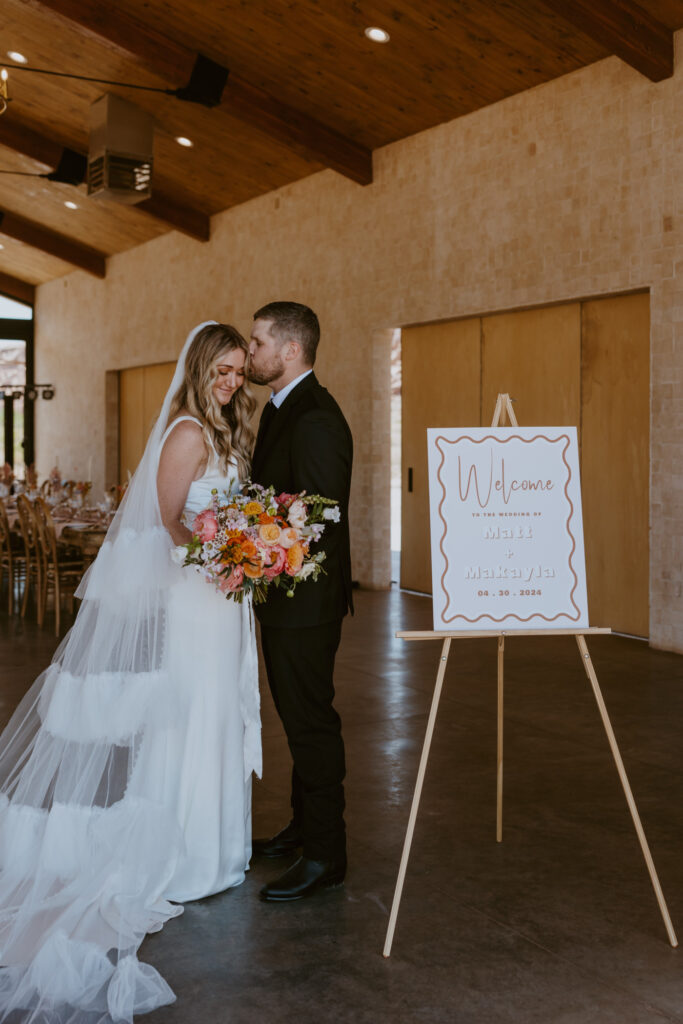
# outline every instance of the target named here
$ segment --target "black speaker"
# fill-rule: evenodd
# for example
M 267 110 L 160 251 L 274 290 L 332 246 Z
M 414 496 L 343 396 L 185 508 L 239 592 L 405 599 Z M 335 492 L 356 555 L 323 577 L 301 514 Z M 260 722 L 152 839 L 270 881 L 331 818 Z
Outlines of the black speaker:
M 86 156 L 68 148 L 64 148 L 61 155 L 57 166 L 54 171 L 46 175 L 48 180 L 76 186 L 86 181 L 87 175 L 87 160 Z
M 174 95 L 179 99 L 196 103 L 210 108 L 219 105 L 222 99 L 222 95 L 229 75 L 229 70 L 217 63 L 199 54 L 196 59 L 187 86 L 176 89 Z

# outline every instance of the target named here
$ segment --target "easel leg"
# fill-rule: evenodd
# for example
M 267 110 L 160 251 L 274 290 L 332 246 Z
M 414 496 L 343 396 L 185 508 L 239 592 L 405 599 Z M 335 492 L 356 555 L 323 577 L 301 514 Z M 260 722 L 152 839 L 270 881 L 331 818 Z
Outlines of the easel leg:
M 407 867 L 421 794 L 435 723 L 441 691 L 449 654 L 451 639 L 446 637 L 443 644 L 438 672 L 423 747 L 403 850 L 383 952 L 385 959 L 390 956 L 391 949 Z
M 499 636 L 498 641 L 497 672 L 498 682 L 497 719 L 497 802 L 496 837 L 498 843 L 502 842 L 503 791 L 503 746 L 504 712 L 504 636 Z
M 584 666 L 592 687 L 624 792 L 640 844 L 670 943 L 673 947 L 677 947 L 678 943 L 647 841 L 614 734 L 584 636 L 578 633 L 576 639 Z

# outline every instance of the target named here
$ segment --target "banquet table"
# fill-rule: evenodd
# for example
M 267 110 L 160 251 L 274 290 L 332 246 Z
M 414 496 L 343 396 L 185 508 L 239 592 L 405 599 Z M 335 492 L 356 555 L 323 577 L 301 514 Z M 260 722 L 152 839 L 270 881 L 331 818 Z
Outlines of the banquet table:
M 94 558 L 105 539 L 108 527 L 104 525 L 74 522 L 61 523 L 60 539 L 71 546 L 79 548 L 86 557 Z
M 111 519 L 111 515 L 101 514 L 96 510 L 86 509 L 80 512 L 72 509 L 68 512 L 59 510 L 53 510 L 53 521 L 57 538 L 66 542 L 71 546 L 81 548 L 85 554 L 94 556 L 102 545 Z M 18 530 L 18 514 L 16 506 L 8 505 L 6 509 L 11 530 Z

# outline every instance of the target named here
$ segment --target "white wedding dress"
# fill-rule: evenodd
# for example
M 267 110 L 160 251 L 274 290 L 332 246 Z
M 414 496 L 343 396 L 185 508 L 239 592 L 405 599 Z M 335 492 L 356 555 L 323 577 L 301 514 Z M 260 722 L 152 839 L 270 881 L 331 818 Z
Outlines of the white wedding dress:
M 48 669 L 35 681 L 0 739 L 0 1020 L 25 1024 L 111 1024 L 173 1001 L 176 996 L 156 970 L 136 959 L 143 937 L 183 912 L 180 904 L 237 885 L 243 880 L 251 852 L 250 796 L 252 771 L 261 772 L 261 754 L 257 665 L 251 607 L 227 600 L 191 568 L 180 568 L 171 559 L 172 540 L 160 523 L 155 481 L 160 451 L 167 435 L 162 422 L 153 434 L 134 481 L 101 550 L 78 591 L 83 600 L 77 619 Z M 189 490 L 185 512 L 190 518 L 209 504 L 212 489 L 234 491 L 237 478 L 210 467 Z M 189 338 L 161 415 L 165 416 L 194 331 Z
M 179 582 L 171 588 L 166 642 L 169 680 L 177 690 L 179 713 L 170 729 L 168 746 L 150 744 L 136 765 L 132 778 L 133 788 L 156 793 L 163 804 L 174 807 L 183 836 L 183 852 L 165 892 L 167 899 L 185 903 L 241 884 L 251 856 L 251 772 L 260 773 L 260 722 L 258 710 L 258 669 L 250 605 L 228 601 L 190 567 L 178 570 Z M 239 488 L 236 472 L 224 477 L 213 460 L 201 478 L 191 482 L 183 517 L 189 526 L 196 515 L 210 505 L 213 491 L 230 494 Z M 164 437 L 183 419 L 193 419 L 187 416 L 176 419 Z

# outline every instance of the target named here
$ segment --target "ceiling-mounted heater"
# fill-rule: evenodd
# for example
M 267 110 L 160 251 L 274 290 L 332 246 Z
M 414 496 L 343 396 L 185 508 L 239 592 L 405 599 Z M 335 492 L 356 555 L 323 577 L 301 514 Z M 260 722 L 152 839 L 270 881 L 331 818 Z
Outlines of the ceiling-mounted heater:
M 132 104 L 114 94 L 105 94 L 90 106 L 90 133 L 88 163 L 88 195 L 100 196 L 127 204 L 134 204 L 150 197 L 153 159 L 153 117 Z

